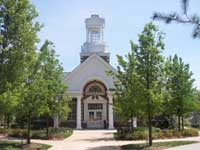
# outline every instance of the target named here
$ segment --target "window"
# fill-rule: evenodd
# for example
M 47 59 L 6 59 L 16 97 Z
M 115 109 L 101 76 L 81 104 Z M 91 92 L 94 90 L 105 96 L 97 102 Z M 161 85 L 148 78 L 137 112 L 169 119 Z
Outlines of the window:
M 76 101 L 78 101 L 74 98 L 70 101 L 69 106 L 71 110 L 71 112 L 69 112 L 68 116 L 68 120 L 73 121 L 77 120 L 76 119 Z
M 94 32 L 91 32 L 91 41 L 94 42 L 98 42 L 100 39 L 100 33 L 96 31 L 92 31 Z
M 99 103 L 91 103 L 89 104 L 88 105 L 88 110 L 102 110 L 103 108 L 103 104 Z
M 101 88 L 98 86 L 93 86 L 89 88 L 88 92 L 94 93 L 94 94 L 102 92 Z
M 96 112 L 96 120 L 102 120 L 102 112 L 98 112 L 100 111 Z
M 89 119 L 90 121 L 94 121 L 94 112 L 89 112 Z

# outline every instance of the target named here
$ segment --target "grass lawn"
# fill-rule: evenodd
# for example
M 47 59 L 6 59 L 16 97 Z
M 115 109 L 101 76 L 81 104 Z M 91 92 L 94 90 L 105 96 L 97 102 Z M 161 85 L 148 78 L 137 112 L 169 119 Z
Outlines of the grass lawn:
M 125 145 L 121 147 L 122 149 L 123 150 L 162 150 L 172 147 L 184 145 L 196 143 L 198 142 L 192 141 L 174 141 L 172 142 L 161 142 L 153 143 L 153 146 L 150 147 L 146 144 L 135 144 Z
M 35 144 L 37 143 L 32 143 L 29 145 L 23 145 L 19 142 L 2 141 L 0 141 L 0 142 L 0 150 L 38 150 L 38 148 L 42 148 L 39 150 L 48 150 L 51 146 L 43 144 L 37 144 L 39 143 Z

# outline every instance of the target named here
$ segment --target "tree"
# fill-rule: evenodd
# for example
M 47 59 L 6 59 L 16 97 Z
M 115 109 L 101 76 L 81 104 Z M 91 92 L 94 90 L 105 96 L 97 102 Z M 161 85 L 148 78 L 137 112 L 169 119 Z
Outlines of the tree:
M 175 12 L 173 13 L 165 14 L 157 12 L 153 14 L 153 19 L 156 20 L 160 20 L 164 21 L 168 24 L 172 22 L 175 22 L 185 24 L 190 24 L 194 26 L 193 35 L 194 38 L 200 38 L 200 17 L 195 14 L 191 15 L 188 14 L 188 10 L 189 0 L 182 0 L 182 8 L 183 10 L 182 14 L 179 14 Z
M 182 120 L 182 129 L 184 128 L 184 124 L 183 119 L 184 121 L 184 116 L 186 116 L 192 112 L 196 109 L 197 109 L 197 102 L 194 97 L 194 94 L 195 90 L 193 86 L 194 79 L 192 79 L 192 73 L 189 68 L 189 65 L 184 63 L 181 58 L 180 58 L 176 55 L 173 57 L 169 57 L 165 65 L 166 74 L 167 78 L 166 85 L 166 89 L 169 96 L 168 95 L 169 98 L 168 105 L 171 111 L 171 114 L 175 114 L 178 118 L 178 129 L 180 132 L 181 128 L 181 118 Z
M 162 100 L 162 78 L 163 62 L 163 58 L 161 54 L 161 53 L 164 48 L 163 37 L 163 33 L 159 32 L 157 27 L 152 23 L 148 23 L 150 24 L 146 24 L 141 34 L 139 34 L 139 41 L 138 45 L 134 44 L 133 48 L 136 53 L 137 67 L 137 73 L 139 76 L 141 84 L 142 83 L 145 92 L 143 93 L 146 99 L 145 104 L 145 113 L 148 119 L 149 137 L 149 144 L 151 147 L 152 143 L 152 120 L 153 116 L 154 116 L 160 112 Z
M 46 130 L 47 138 L 49 138 L 49 118 L 52 117 L 58 116 L 61 118 L 65 117 L 66 118 L 69 111 L 68 102 L 68 98 L 66 94 L 66 87 L 63 82 L 63 69 L 58 59 L 54 49 L 53 48 L 53 43 L 50 42 L 46 40 L 40 51 L 39 58 L 41 66 L 41 71 L 43 80 L 45 84 L 45 92 L 46 92 L 43 97 L 45 102 L 44 112 L 43 113 L 46 117 Z
M 112 74 L 114 76 L 115 80 L 115 103 L 114 103 L 117 114 L 126 121 L 131 120 L 133 125 L 133 117 L 139 117 L 141 116 L 143 111 L 142 110 L 144 98 L 144 95 L 142 94 L 143 90 L 143 87 L 139 80 L 139 77 L 136 72 L 137 64 L 134 48 L 133 47 L 134 45 L 131 41 L 131 46 L 132 50 L 131 51 L 125 58 L 121 56 L 117 56 L 119 65 L 117 68 L 117 72 Z M 133 127 L 133 126 L 134 125 L 130 126 Z
M 38 41 L 36 33 L 40 30 L 40 26 L 38 22 L 34 20 L 38 15 L 36 12 L 34 7 L 30 4 L 28 0 L 22 0 L 18 1 L 12 0 L 0 0 L 0 33 L 1 31 L 0 38 L 0 104 L 1 110 L 9 122 L 10 115 L 13 114 L 15 109 L 18 104 L 21 97 L 21 92 L 23 88 L 24 84 L 23 84 L 27 74 L 29 66 L 36 49 L 35 45 Z

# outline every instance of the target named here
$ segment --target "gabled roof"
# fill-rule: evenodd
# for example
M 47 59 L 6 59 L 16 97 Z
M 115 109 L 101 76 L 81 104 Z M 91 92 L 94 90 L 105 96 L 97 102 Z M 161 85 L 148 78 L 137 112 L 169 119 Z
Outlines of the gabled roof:
M 65 76 L 64 81 L 68 80 L 70 77 L 77 73 L 80 69 L 88 64 L 91 60 L 95 59 L 102 63 L 107 69 L 112 71 L 115 72 L 116 72 L 115 68 L 113 67 L 99 56 L 96 54 L 91 55 L 89 58 L 88 58 L 82 63 L 76 67 L 73 71 L 69 73 Z

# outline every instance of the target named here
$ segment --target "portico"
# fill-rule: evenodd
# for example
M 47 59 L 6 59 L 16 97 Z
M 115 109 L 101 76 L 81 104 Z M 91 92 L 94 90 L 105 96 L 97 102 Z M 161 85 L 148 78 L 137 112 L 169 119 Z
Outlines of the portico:
M 105 128 L 110 129 L 114 129 L 113 116 L 113 107 L 112 92 L 106 91 L 105 92 L 106 88 L 101 82 L 94 80 L 95 81 L 90 81 L 85 87 L 83 91 L 78 94 L 77 92 L 76 95 L 77 96 L 73 96 L 74 94 L 75 93 L 71 93 L 71 97 L 76 97 L 76 108 L 77 112 L 76 119 L 76 129 L 81 129 L 85 128 L 94 129 L 103 129 Z M 98 87 L 101 85 L 103 87 Z M 84 127 L 81 126 L 83 125 Z

